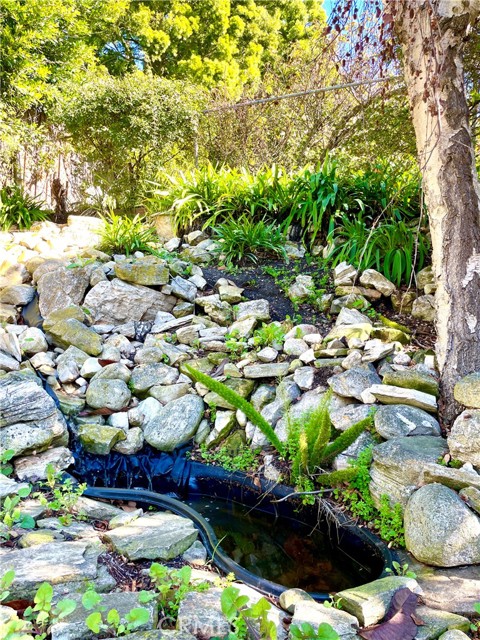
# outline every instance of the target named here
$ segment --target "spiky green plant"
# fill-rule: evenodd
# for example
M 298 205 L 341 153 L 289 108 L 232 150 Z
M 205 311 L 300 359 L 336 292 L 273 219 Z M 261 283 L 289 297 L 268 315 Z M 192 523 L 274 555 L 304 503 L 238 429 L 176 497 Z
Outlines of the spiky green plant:
M 241 410 L 254 425 L 258 427 L 268 440 L 277 450 L 283 456 L 285 452 L 285 448 L 279 439 L 272 427 L 258 411 L 256 411 L 252 404 L 224 384 L 197 370 L 190 366 L 185 364 L 184 367 L 185 371 L 194 381 L 199 382 L 205 386 L 211 391 L 217 394 L 237 409 Z
M 287 446 L 287 450 L 292 461 L 292 482 L 297 483 L 302 476 L 311 476 L 316 469 L 331 462 L 334 458 L 347 448 L 372 424 L 373 414 L 353 425 L 337 437 L 332 440 L 333 429 L 329 413 L 329 405 L 331 398 L 331 390 L 324 395 L 318 408 L 308 414 L 304 418 L 289 423 Z M 331 486 L 349 480 L 355 475 L 356 469 L 352 468 L 315 475 L 315 481 L 319 484 Z

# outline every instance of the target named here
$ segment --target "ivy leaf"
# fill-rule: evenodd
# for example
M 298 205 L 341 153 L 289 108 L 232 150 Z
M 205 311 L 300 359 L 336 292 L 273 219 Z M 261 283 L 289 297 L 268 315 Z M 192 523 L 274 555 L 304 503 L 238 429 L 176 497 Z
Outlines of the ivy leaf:
M 83 594 L 82 599 L 82 604 L 86 610 L 90 610 L 95 608 L 102 600 L 102 596 L 92 589 L 89 589 Z
M 134 629 L 149 622 L 150 618 L 150 614 L 148 610 L 144 608 L 139 607 L 131 609 L 126 615 L 125 618 L 128 624 L 129 629 Z
M 59 620 L 67 616 L 75 610 L 77 606 L 76 600 L 66 598 L 59 601 L 56 606 L 55 611 L 56 616 Z
M 98 634 L 100 631 L 102 623 L 102 617 L 100 612 L 93 612 L 86 618 L 85 622 L 88 628 L 94 633 Z

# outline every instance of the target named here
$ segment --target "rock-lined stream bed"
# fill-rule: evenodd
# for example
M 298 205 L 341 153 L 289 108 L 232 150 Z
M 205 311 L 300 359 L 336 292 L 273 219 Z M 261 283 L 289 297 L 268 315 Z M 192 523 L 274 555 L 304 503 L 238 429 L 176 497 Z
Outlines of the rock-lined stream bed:
M 343 469 L 367 447 L 373 447 L 370 491 L 377 508 L 385 496 L 404 511 L 405 543 L 418 578 L 388 577 L 355 594 L 340 594 L 343 609 L 329 608 L 303 597 L 294 605 L 283 601 L 271 612 L 285 636 L 284 616 L 293 613 L 293 621 L 330 622 L 342 638 L 357 638 L 357 629 L 382 620 L 396 590 L 406 585 L 423 596 L 417 638 L 437 638 L 450 629 L 466 631 L 480 596 L 480 441 L 480 375 L 470 375 L 457 385 L 456 397 L 465 407 L 448 434 L 442 433 L 437 414 L 438 380 L 433 357 L 412 350 L 407 328 L 387 322 L 369 311 L 371 303 L 399 300 L 414 306 L 418 318 L 431 319 L 433 282 L 427 272 L 420 280 L 421 296 L 410 300 L 373 269 L 359 275 L 350 265 L 340 264 L 333 272 L 335 293 L 319 293 L 318 309 L 324 309 L 321 324 L 272 321 L 268 299 L 245 299 L 243 290 L 229 276 L 209 284 L 201 267 L 212 262 L 212 241 L 199 232 L 165 243 L 163 258 L 143 254 L 110 256 L 97 250 L 99 220 L 71 217 L 66 227 L 44 222 L 31 232 L 0 234 L 0 453 L 10 452 L 13 476 L 0 476 L 1 496 L 15 496 L 23 486 L 45 480 L 49 464 L 57 471 L 72 470 L 74 447 L 96 456 L 139 454 L 145 449 L 168 453 L 190 443 L 211 450 L 220 445 L 239 450 L 247 446 L 258 451 L 258 474 L 274 482 L 286 481 L 284 463 L 274 455 L 263 432 L 224 399 L 186 375 L 185 364 L 212 375 L 251 402 L 285 443 L 290 419 L 299 419 L 319 406 L 327 390 L 331 388 L 330 415 L 334 427 L 341 433 L 376 409 L 373 427 L 334 460 L 333 469 Z M 137 592 L 128 592 L 108 570 L 111 555 L 139 564 L 137 582 L 148 561 L 171 561 L 180 557 L 196 566 L 195 579 L 213 581 L 211 570 L 197 569 L 206 559 L 191 522 L 171 514 L 142 512 L 133 505 L 126 510 L 82 497 L 76 507 L 86 519 L 64 524 L 33 498 L 24 505 L 37 524 L 30 532 L 13 527 L 0 551 L 0 576 L 12 567 L 16 571 L 9 598 L 31 598 L 40 583 L 48 579 L 57 595 L 78 594 L 91 582 L 122 612 L 139 605 Z M 189 593 L 180 607 L 176 631 L 155 631 L 140 637 L 208 638 L 228 633 L 229 626 L 220 609 L 220 588 L 214 585 L 207 591 Z M 92 637 L 77 611 L 51 633 L 56 640 Z M 297 301 L 312 295 L 311 282 L 300 274 L 292 285 L 291 297 Z M 157 607 L 152 603 L 146 629 L 157 629 Z M 32 319 L 36 303 L 43 322 L 26 324 L 22 316 Z M 448 632 L 445 639 L 464 636 Z

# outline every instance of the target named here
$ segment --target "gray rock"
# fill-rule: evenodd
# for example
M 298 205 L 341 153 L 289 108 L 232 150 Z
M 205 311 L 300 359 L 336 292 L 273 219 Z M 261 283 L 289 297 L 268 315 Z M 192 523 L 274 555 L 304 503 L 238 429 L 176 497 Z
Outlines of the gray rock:
M 142 429 L 139 427 L 133 427 L 126 432 L 126 436 L 125 440 L 117 442 L 114 446 L 113 450 L 126 455 L 130 455 L 134 454 L 138 452 L 143 448 L 144 442 L 144 437 Z
M 166 386 L 153 386 L 149 391 L 149 395 L 159 401 L 160 403 L 165 404 L 184 396 L 189 392 L 191 385 L 185 381 L 177 384 L 173 384 Z
M 336 320 L 335 326 L 353 325 L 364 324 L 368 324 L 372 325 L 371 319 L 366 315 L 354 308 L 343 307 L 340 311 Z
M 182 560 L 190 564 L 199 565 L 205 565 L 207 560 L 207 550 L 201 542 L 197 540 L 193 544 L 190 548 L 185 551 L 182 556 Z
M 257 352 L 257 357 L 260 362 L 267 363 L 273 362 L 278 356 L 278 351 L 270 347 L 266 347 Z
M 97 547 L 92 545 L 87 541 L 77 541 L 73 542 L 57 542 L 38 545 L 24 549 L 11 550 L 7 553 L 0 555 L 0 575 L 4 575 L 7 570 L 14 569 L 15 577 L 9 590 L 11 599 L 32 598 L 41 583 L 46 582 L 55 587 L 66 583 L 75 582 L 85 585 L 97 577 L 98 570 L 97 561 L 101 550 Z
M 221 301 L 225 301 L 231 304 L 236 304 L 242 301 L 243 297 L 242 296 L 244 289 L 238 287 L 233 285 L 226 284 L 218 286 L 218 292 L 220 296 Z
M 128 406 L 131 398 L 131 393 L 124 380 L 112 379 L 102 379 L 93 379 L 88 388 L 86 396 L 86 401 L 89 406 L 93 408 L 108 408 L 114 411 L 118 411 Z
M 417 436 L 421 435 L 430 436 L 441 436 L 441 430 L 438 422 L 433 416 L 422 410 L 411 406 L 399 404 L 382 406 L 377 409 L 374 420 L 377 433 L 386 439 L 389 439 L 402 436 Z
M 197 287 L 193 283 L 186 280 L 179 276 L 175 276 L 170 283 L 172 294 L 179 298 L 188 302 L 194 302 L 197 295 Z
M 300 367 L 294 371 L 294 380 L 301 390 L 306 391 L 312 389 L 314 383 L 315 371 L 314 367 Z
M 84 516 L 86 516 L 91 519 L 102 520 L 109 520 L 125 513 L 123 510 L 111 504 L 95 500 L 82 495 L 78 499 L 73 508 L 74 513 Z
M 476 409 L 466 410 L 457 417 L 447 438 L 448 444 L 452 457 L 463 462 L 469 462 L 475 466 L 480 466 L 480 410 Z
M 395 285 L 380 273 L 372 269 L 368 269 L 363 272 L 360 278 L 360 284 L 361 284 L 367 287 L 372 287 L 374 288 L 385 296 L 390 297 L 395 290 Z
M 207 315 L 215 322 L 222 326 L 228 326 L 231 322 L 233 315 L 233 309 L 227 302 L 221 301 L 219 295 L 215 294 L 198 298 L 195 299 L 196 304 L 202 307 Z
M 354 442 L 345 449 L 342 453 L 335 457 L 332 465 L 334 469 L 338 470 L 342 469 L 346 469 L 350 467 L 352 462 L 356 460 L 363 451 L 373 446 L 377 443 L 375 439 L 368 431 L 365 431 L 360 434 Z
M 308 351 L 309 347 L 305 341 L 301 339 L 289 338 L 285 340 L 283 347 L 284 352 L 288 355 L 299 356 Z
M 57 359 L 57 365 L 66 363 L 70 361 L 74 361 L 80 369 L 84 363 L 89 357 L 87 353 L 78 348 L 74 346 L 69 346 Z
M 435 299 L 434 295 L 428 294 L 430 295 L 424 295 L 419 297 L 413 301 L 412 309 L 411 313 L 412 317 L 416 318 L 420 320 L 428 322 L 432 322 L 435 320 L 436 308 Z
M 168 283 L 169 279 L 169 271 L 164 262 L 152 256 L 148 256 L 150 257 L 132 261 L 126 260 L 115 263 L 114 270 L 116 277 L 120 279 L 134 284 L 152 286 L 160 286 Z
M 450 630 L 452 631 L 448 631 L 440 636 L 439 640 L 466 640 L 470 637 L 466 635 L 466 634 L 459 630 Z
M 416 580 L 411 578 L 399 576 L 388 576 L 360 586 L 338 592 L 334 597 L 335 602 L 340 602 L 343 610 L 356 617 L 362 627 L 366 627 L 375 624 L 383 619 L 387 613 L 392 599 L 396 592 L 403 588 L 407 588 L 416 593 L 421 593 L 421 590 Z
M 236 424 L 235 411 L 217 411 L 214 427 L 205 441 L 208 447 L 216 445 L 223 441 L 230 433 Z
M 358 637 L 356 633 L 359 627 L 358 621 L 355 617 L 344 611 L 338 609 L 325 607 L 322 603 L 302 601 L 295 606 L 295 611 L 291 624 L 299 626 L 304 623 L 310 623 L 316 632 L 320 624 L 325 623 L 329 624 L 337 633 L 342 640 L 356 640 Z
M 268 301 L 264 299 L 259 299 L 241 303 L 236 307 L 235 318 L 237 321 L 250 317 L 254 318 L 258 321 L 266 321 L 270 319 L 270 310 Z
M 54 344 L 63 348 L 67 348 L 71 345 L 76 347 L 87 354 L 94 356 L 101 354 L 102 350 L 102 340 L 101 336 L 78 320 L 74 318 L 60 320 L 49 327 L 47 332 Z
M 78 438 L 83 447 L 87 452 L 99 455 L 108 455 L 116 443 L 126 439 L 126 433 L 121 429 L 105 425 L 93 424 L 82 424 L 78 430 Z
M 172 451 L 177 447 L 189 441 L 194 435 L 202 419 L 204 411 L 204 403 L 200 397 L 192 395 L 186 395 L 167 404 L 152 414 L 145 416 L 143 427 L 145 440 L 152 446 L 162 451 Z
M 12 479 L 1 473 L 0 476 L 0 500 L 8 496 L 11 496 L 17 493 L 19 489 L 24 489 L 28 487 L 28 484 L 24 483 L 19 483 Z
M 222 590 L 218 588 L 212 588 L 207 591 L 198 593 L 192 592 L 188 593 L 180 604 L 177 621 L 177 630 L 184 632 L 191 633 L 206 640 L 216 637 L 219 638 L 224 638 L 230 633 L 230 624 L 222 613 L 220 601 Z
M 146 559 L 151 560 L 170 560 L 185 552 L 197 538 L 197 530 L 189 519 L 180 517 L 170 513 L 162 512 L 151 515 L 145 515 L 126 525 L 104 533 L 105 537 L 113 546 L 116 551 L 130 560 Z
M 306 300 L 312 293 L 314 289 L 314 281 L 312 276 L 306 275 L 298 275 L 295 280 L 288 289 L 287 294 L 290 299 L 297 302 L 302 302 Z
M 480 483 L 477 482 L 477 487 L 469 485 L 463 488 L 458 492 L 463 501 L 473 510 L 478 514 L 480 514 Z M 477 473 L 477 479 L 480 478 Z
M 146 623 L 138 627 L 138 631 L 153 629 L 156 626 L 158 617 L 158 604 L 155 599 L 147 603 L 140 602 L 139 592 L 122 592 L 118 593 L 112 593 L 103 595 L 99 606 L 103 607 L 103 611 L 107 612 L 114 608 L 118 613 L 121 621 L 125 624 L 125 616 L 134 608 L 140 607 L 149 611 L 149 618 Z M 51 640 L 90 640 L 99 636 L 90 631 L 85 622 L 91 611 L 85 609 L 81 604 L 82 594 L 73 594 L 72 598 L 77 604 L 76 609 L 51 627 Z
M 103 367 L 96 373 L 94 375 L 91 380 L 91 384 L 101 380 L 112 380 L 123 381 L 124 383 L 128 383 L 131 377 L 131 373 L 127 366 L 120 362 L 116 362 L 107 365 Z
M 264 384 L 260 384 L 252 395 L 250 401 L 257 411 L 260 411 L 263 407 L 274 399 L 276 390 L 274 386 Z
M 457 382 L 454 388 L 454 396 L 456 401 L 468 408 L 480 408 L 480 371 L 466 376 Z
M 367 309 L 371 306 L 367 299 L 362 295 L 351 293 L 352 294 L 345 295 L 335 299 L 331 302 L 330 311 L 333 314 L 340 313 L 341 309 L 346 307 L 358 309 L 359 307 L 363 310 Z
M 405 370 L 394 370 L 386 372 L 383 378 L 383 384 L 411 389 L 415 389 L 422 392 L 439 397 L 439 386 L 438 382 L 433 376 L 426 373 L 423 373 L 415 369 L 407 369 Z
M 18 371 L 20 368 L 19 362 L 13 357 L 1 351 L 0 352 L 0 370 L 8 372 L 14 371 Z
M 51 271 L 46 271 L 39 278 L 39 271 L 44 265 L 37 269 L 35 275 L 39 298 L 39 306 L 40 314 L 45 318 L 49 316 L 52 312 L 60 310 L 73 305 L 80 305 L 83 300 L 90 281 L 90 275 L 91 267 L 80 267 L 68 269 L 57 264 L 57 268 Z
M 154 321 L 157 311 L 164 311 L 171 312 L 178 300 L 173 296 L 167 295 L 160 292 L 141 285 L 132 285 L 118 279 L 114 279 L 110 282 L 105 281 L 100 282 L 91 289 L 85 298 L 84 304 L 91 312 L 96 323 L 121 324 L 130 321 Z
M 418 627 L 417 633 L 414 640 L 434 640 L 448 630 L 469 631 L 470 623 L 467 618 L 443 611 L 439 611 L 425 606 L 421 606 L 416 609 L 415 614 L 423 621 L 423 625 Z
M 8 333 L 2 329 L 0 332 L 0 351 L 12 357 L 19 362 L 22 360 L 22 355 L 18 338 L 14 333 Z
M 69 449 L 65 447 L 56 447 L 33 456 L 20 457 L 15 460 L 15 473 L 19 480 L 24 480 L 32 483 L 47 478 L 47 466 L 52 465 L 56 473 L 64 470 L 74 463 L 74 459 Z
M 16 306 L 24 306 L 33 300 L 35 293 L 35 288 L 29 285 L 21 284 L 16 285 L 10 285 L 0 291 L 0 303 Z
M 472 468 L 468 469 L 469 465 L 465 465 L 459 469 L 444 466 L 444 465 L 432 463 L 425 463 L 422 468 L 422 473 L 420 479 L 421 484 L 440 483 L 452 489 L 457 490 L 468 488 L 471 490 L 476 491 L 480 489 L 480 475 Z
M 236 321 L 231 325 L 229 329 L 229 333 L 242 337 L 249 338 L 253 333 L 255 327 L 257 323 L 257 319 L 254 317 L 248 317 L 241 320 Z
M 339 430 L 344 431 L 358 422 L 368 417 L 372 411 L 372 407 L 367 405 L 361 404 L 363 405 L 352 404 L 340 408 L 330 413 L 330 418 L 334 427 Z
M 437 402 L 435 396 L 419 391 L 383 384 L 374 384 L 367 390 L 382 403 L 387 404 L 404 404 L 433 412 L 437 412 Z
M 51 446 L 64 446 L 68 444 L 68 432 L 64 417 L 56 408 L 54 414 L 45 419 L 11 424 L 1 429 L 0 434 L 0 453 L 12 448 L 15 456 L 35 452 L 39 453 L 47 449 Z
M 246 366 L 243 371 L 246 378 L 254 379 L 259 378 L 283 377 L 288 374 L 289 366 L 289 362 L 281 362 L 283 363 L 254 364 Z
M 135 367 L 130 380 L 130 387 L 135 394 L 145 392 L 155 385 L 170 385 L 175 383 L 180 375 L 178 370 L 162 363 L 153 363 L 151 364 L 146 364 Z
M 448 567 L 480 563 L 480 519 L 475 515 L 471 511 L 454 491 L 440 484 L 432 484 L 422 487 L 411 496 L 406 507 L 404 517 L 406 548 L 420 561 L 433 566 Z
M 291 614 L 293 614 L 296 606 L 298 603 L 303 601 L 312 602 L 313 600 L 312 596 L 306 592 L 301 589 L 297 588 L 290 588 L 281 593 L 279 597 L 279 605 L 286 611 Z
M 26 374 L 20 372 L 16 374 L 12 373 L 0 377 L 0 428 L 19 422 L 37 422 L 55 415 L 56 407 L 53 398 L 42 388 L 40 380 L 34 374 Z
M 380 379 L 373 366 L 359 368 L 353 368 L 332 377 L 328 380 L 328 384 L 335 393 L 344 397 L 352 397 L 362 401 L 362 393 L 371 387 L 380 383 Z
M 443 438 L 430 436 L 418 436 L 416 437 L 402 437 L 394 438 L 376 446 L 373 450 L 373 463 L 370 471 L 371 475 L 370 492 L 375 503 L 379 507 L 382 494 L 388 495 L 392 504 L 397 503 L 406 505 L 409 497 L 415 490 L 420 480 L 423 463 L 434 463 L 447 452 L 446 442 Z

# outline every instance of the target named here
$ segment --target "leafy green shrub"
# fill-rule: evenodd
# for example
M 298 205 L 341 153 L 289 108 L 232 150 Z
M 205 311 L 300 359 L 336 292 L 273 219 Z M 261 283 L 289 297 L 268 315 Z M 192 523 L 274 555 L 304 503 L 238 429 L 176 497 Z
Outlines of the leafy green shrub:
M 342 193 L 337 174 L 337 163 L 327 157 L 322 165 L 313 172 L 307 169 L 293 178 L 290 188 L 291 210 L 281 227 L 286 231 L 293 223 L 299 225 L 303 231 L 304 237 L 308 235 L 312 245 L 318 236 L 324 234 L 328 226 L 329 219 L 342 205 Z
M 334 266 L 345 260 L 362 270 L 370 268 L 375 268 L 398 286 L 403 282 L 408 285 L 413 268 L 420 270 L 426 264 L 431 248 L 430 235 L 421 231 L 417 233 L 417 224 L 403 221 L 384 223 L 374 228 L 370 228 L 367 222 L 361 216 L 354 220 L 344 214 L 338 227 L 332 228 L 329 234 L 329 241 L 332 247 L 329 257 Z
M 0 229 L 7 230 L 16 225 L 21 230 L 29 229 L 33 223 L 46 221 L 50 213 L 42 208 L 38 198 L 33 198 L 16 185 L 4 186 L 0 191 Z
M 111 254 L 118 253 L 123 253 L 128 256 L 137 251 L 142 251 L 148 253 L 153 253 L 155 252 L 150 243 L 158 241 L 158 237 L 155 231 L 152 227 L 148 226 L 144 218 L 138 214 L 133 217 L 117 215 L 112 210 L 108 216 L 103 218 L 104 225 L 101 231 L 101 242 L 99 246 L 101 250 Z
M 328 391 L 323 397 L 319 407 L 305 416 L 288 424 L 288 430 L 287 449 L 292 460 L 292 468 L 291 475 L 293 483 L 297 484 L 304 476 L 312 477 L 316 469 L 332 462 L 333 458 L 350 446 L 372 423 L 373 417 L 369 416 L 350 427 L 332 440 L 333 429 L 329 414 L 329 403 L 332 395 Z M 352 468 L 324 473 L 315 476 L 315 483 L 332 486 L 348 481 L 355 477 L 356 469 Z
M 194 380 L 202 384 L 225 400 L 236 408 L 241 410 L 254 425 L 258 427 L 268 440 L 277 450 L 282 456 L 284 452 L 284 446 L 280 441 L 273 428 L 260 413 L 256 411 L 250 402 L 222 383 L 195 369 L 188 365 L 184 365 L 186 373 Z
M 218 243 L 216 250 L 216 255 L 221 255 L 226 266 L 230 268 L 235 264 L 240 264 L 246 261 L 257 263 L 259 257 L 265 257 L 275 255 L 279 255 L 286 259 L 286 252 L 284 246 L 284 236 L 275 223 L 268 223 L 263 219 L 257 222 L 251 217 L 244 216 L 237 220 L 231 219 L 213 228 L 214 238 Z
M 121 209 L 130 211 L 134 205 L 138 205 L 148 177 L 154 175 L 167 162 L 180 151 L 191 152 L 197 109 L 201 100 L 201 93 L 198 88 L 194 89 L 185 81 L 181 83 L 140 72 L 133 72 L 120 77 L 108 75 L 83 83 L 72 84 L 64 94 L 68 98 L 59 103 L 58 121 L 62 123 L 69 135 L 69 140 L 76 153 L 91 165 L 93 184 L 104 194 L 109 194 Z

